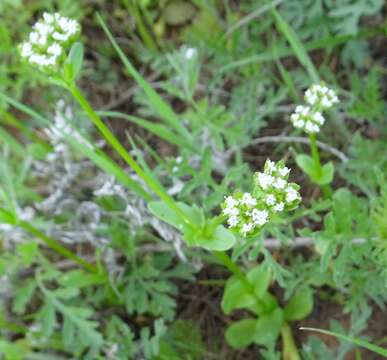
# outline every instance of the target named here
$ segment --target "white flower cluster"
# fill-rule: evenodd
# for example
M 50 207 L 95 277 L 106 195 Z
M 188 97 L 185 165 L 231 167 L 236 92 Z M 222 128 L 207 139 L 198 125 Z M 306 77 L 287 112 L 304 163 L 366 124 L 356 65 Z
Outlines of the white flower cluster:
M 326 86 L 315 84 L 310 87 L 310 88 L 306 90 L 304 98 L 307 103 L 311 106 L 318 106 L 321 110 L 330 108 L 339 102 L 339 100 L 334 90 L 330 89 Z
M 287 181 L 290 169 L 284 166 L 283 162 L 275 163 L 268 159 L 265 164 L 264 171 L 256 173 L 254 179 L 254 189 L 252 193 L 236 193 L 232 196 L 226 197 L 222 207 L 222 214 L 226 216 L 229 227 L 234 229 L 244 236 L 252 233 L 267 223 L 274 214 L 287 210 L 292 210 L 297 206 L 301 198 L 298 191 L 298 185 Z
M 29 39 L 20 45 L 20 50 L 21 56 L 27 60 L 31 64 L 45 70 L 54 70 L 58 68 L 60 61 L 67 50 L 77 38 L 80 33 L 80 24 L 75 20 L 63 16 L 58 13 L 52 14 L 44 13 L 42 18 L 33 26 L 33 30 L 29 35 Z
M 316 133 L 320 131 L 320 127 L 325 123 L 325 119 L 322 113 L 322 111 L 330 108 L 339 102 L 339 99 L 334 91 L 325 86 L 316 84 L 311 86 L 305 93 L 305 100 L 308 105 L 298 105 L 295 110 L 295 112 L 291 115 L 290 119 L 294 127 L 304 130 L 307 133 Z
M 325 119 L 322 114 L 318 111 L 314 111 L 310 106 L 298 105 L 295 110 L 295 111 L 291 116 L 292 125 L 303 130 L 308 133 L 315 133 L 319 132 L 321 126 L 325 123 Z

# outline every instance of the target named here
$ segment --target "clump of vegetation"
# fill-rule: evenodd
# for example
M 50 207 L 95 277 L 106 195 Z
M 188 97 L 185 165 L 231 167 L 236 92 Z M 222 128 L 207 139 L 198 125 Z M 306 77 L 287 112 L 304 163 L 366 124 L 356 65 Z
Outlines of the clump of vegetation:
M 237 2 L 196 1 L 124 1 L 112 4 L 93 4 L 37 0 L 32 7 L 17 1 L 1 4 L 0 49 L 6 59 L 0 67 L 0 309 L 0 356 L 6 360 L 29 359 L 270 359 L 344 359 L 350 352 L 359 359 L 387 354 L 379 341 L 385 334 L 369 328 L 370 320 L 377 322 L 387 300 L 386 279 L 386 208 L 387 158 L 385 113 L 387 109 L 382 53 L 386 26 L 382 1 L 374 1 L 372 6 L 361 0 L 339 3 L 299 1 Z M 339 340 L 333 344 L 320 334 L 335 334 Z M 352 48 L 356 55 L 347 57 Z

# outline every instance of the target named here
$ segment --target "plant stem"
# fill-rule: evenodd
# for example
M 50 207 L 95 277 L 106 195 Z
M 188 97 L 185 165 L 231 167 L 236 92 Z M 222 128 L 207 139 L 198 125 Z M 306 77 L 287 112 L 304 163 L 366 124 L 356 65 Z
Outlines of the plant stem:
M 283 360 L 299 360 L 301 359 L 299 354 L 295 343 L 294 340 L 290 326 L 285 322 L 282 327 L 281 332 L 282 339 L 283 345 Z
M 313 159 L 319 175 L 320 177 L 323 173 L 320 157 L 319 150 L 318 150 L 316 134 L 312 132 L 309 136 L 310 143 L 311 155 Z M 332 191 L 329 185 L 327 184 L 325 185 L 320 185 L 321 188 L 326 198 L 330 198 L 332 195 Z
M 25 221 L 16 218 L 13 214 L 2 208 L 0 208 L 0 213 L 7 222 L 12 225 L 16 225 L 40 239 L 49 247 L 56 252 L 61 255 L 77 263 L 87 270 L 94 273 L 99 273 L 99 270 L 93 265 L 78 256 L 71 251 L 61 245 L 58 241 L 54 239 L 49 237 L 29 223 Z
M 68 86 L 68 88 L 71 93 L 106 140 L 123 159 L 138 175 L 149 187 L 157 196 L 169 206 L 171 210 L 175 211 L 187 225 L 193 227 L 193 225 L 184 212 L 179 208 L 175 202 L 166 192 L 159 183 L 143 170 L 120 143 L 119 141 L 93 109 L 74 82 Z

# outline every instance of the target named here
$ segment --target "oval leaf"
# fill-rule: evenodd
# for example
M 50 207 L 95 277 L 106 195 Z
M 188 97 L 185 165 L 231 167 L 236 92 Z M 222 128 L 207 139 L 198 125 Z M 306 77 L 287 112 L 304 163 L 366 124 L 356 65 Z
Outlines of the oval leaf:
M 291 321 L 299 320 L 303 319 L 309 315 L 313 309 L 313 305 L 314 303 L 312 290 L 308 286 L 297 291 L 290 300 L 284 309 L 284 315 L 286 320 Z
M 227 341 L 232 347 L 237 348 L 242 348 L 247 346 L 251 344 L 254 340 L 255 336 L 256 320 L 252 319 L 245 319 L 235 322 L 227 328 L 225 335 Z

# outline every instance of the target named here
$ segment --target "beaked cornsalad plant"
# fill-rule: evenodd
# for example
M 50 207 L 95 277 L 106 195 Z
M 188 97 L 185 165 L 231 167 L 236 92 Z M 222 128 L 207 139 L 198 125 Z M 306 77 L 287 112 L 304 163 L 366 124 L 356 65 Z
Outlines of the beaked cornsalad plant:
M 148 203 L 149 212 L 178 230 L 187 247 L 199 247 L 209 252 L 232 273 L 231 277 L 226 281 L 221 306 L 224 313 L 228 315 L 234 310 L 244 309 L 243 318 L 228 325 L 225 336 L 229 344 L 237 349 L 256 343 L 268 359 L 277 359 L 277 338 L 282 336 L 282 352 L 285 359 L 300 360 L 300 355 L 292 335 L 290 323 L 306 318 L 313 310 L 313 281 L 295 286 L 291 295 L 284 302 L 270 290 L 275 280 L 281 285 L 281 276 L 285 271 L 265 250 L 262 242 L 259 248 L 264 256 L 264 262 L 251 261 L 246 270 L 237 259 L 256 243 L 260 242 L 267 232 L 275 233 L 276 229 L 308 213 L 307 209 L 292 215 L 288 214 L 297 209 L 301 201 L 300 186 L 289 181 L 290 171 L 283 160 L 276 162 L 267 159 L 262 172 L 257 172 L 247 181 L 250 185 L 250 192 L 239 189 L 224 195 L 219 214 L 215 216 L 196 204 L 188 204 L 174 199 L 140 157 L 135 158 L 121 143 L 86 99 L 77 84 L 83 66 L 83 45 L 78 40 L 82 30 L 77 21 L 58 14 L 43 13 L 43 18 L 36 23 L 27 40 L 19 46 L 20 55 L 28 63 L 46 75 L 49 81 L 64 88 L 71 94 L 106 141 L 137 176 L 138 181 L 121 169 L 113 159 L 104 157 L 104 162 L 96 156 L 101 151 L 89 142 L 79 146 L 79 134 L 75 136 L 70 130 L 63 137 L 83 152 L 105 170 L 109 168 L 114 174 L 116 179 Z M 296 162 L 312 182 L 320 186 L 328 203 L 339 201 L 347 196 L 343 192 L 334 194 L 330 186 L 334 176 L 333 163 L 321 164 L 317 135 L 325 121 L 324 112 L 339 102 L 336 92 L 321 83 L 312 85 L 305 93 L 305 105 L 298 105 L 289 119 L 295 128 L 304 131 L 309 135 L 311 156 L 304 154 L 297 155 Z M 89 308 L 74 308 L 65 301 L 75 295 L 51 290 L 44 284 L 57 276 L 56 270 L 46 273 L 37 272 L 34 282 L 34 288 L 39 289 L 45 297 L 45 303 L 40 313 L 43 323 L 47 324 L 47 317 L 55 317 L 55 310 L 63 315 L 63 342 L 69 346 L 77 331 L 84 336 L 82 346 L 92 349 L 91 356 L 97 356 L 104 343 L 102 336 L 96 329 L 96 323 L 90 319 Z M 128 71 L 144 91 L 149 101 L 165 120 L 165 127 L 158 127 L 169 141 L 177 141 L 170 134 L 178 134 L 188 149 L 197 152 L 198 145 L 189 130 L 178 121 L 178 117 L 169 106 L 150 86 L 131 64 L 117 44 L 100 16 L 98 20 Z M 2 204 L 0 210 L 2 222 L 18 226 L 44 242 L 53 250 L 84 267 L 91 275 L 78 275 L 85 285 L 109 283 L 109 271 L 98 260 L 96 265 L 89 263 L 25 220 L 18 217 L 18 212 L 8 204 Z M 189 61 L 197 60 L 198 55 L 195 49 L 183 49 L 188 71 L 195 70 L 195 76 L 187 82 L 182 79 L 184 99 L 190 103 L 199 116 L 204 117 L 193 97 L 193 91 L 199 67 Z M 148 359 L 157 354 L 158 348 L 155 344 L 165 332 L 162 323 L 156 323 L 154 337 L 144 352 Z M 146 265 L 136 269 L 138 277 L 158 278 L 157 266 Z M 109 285 L 106 290 L 110 303 L 117 301 L 119 290 Z M 145 291 L 134 280 L 128 288 L 132 298 L 136 291 Z M 128 299 L 126 306 L 141 313 L 142 307 Z M 328 253 L 323 243 L 318 249 L 327 262 Z M 141 334 L 144 341 L 150 337 L 149 331 Z M 332 225 L 332 216 L 327 215 L 326 223 Z M 175 68 L 179 68 L 179 62 L 173 62 Z M 138 122 L 145 127 L 150 125 L 145 122 Z M 167 317 L 174 317 L 171 309 Z M 15 105 L 11 98 L 8 103 Z M 21 110 L 26 109 L 16 103 Z

